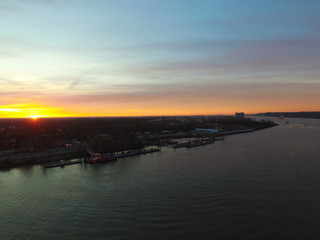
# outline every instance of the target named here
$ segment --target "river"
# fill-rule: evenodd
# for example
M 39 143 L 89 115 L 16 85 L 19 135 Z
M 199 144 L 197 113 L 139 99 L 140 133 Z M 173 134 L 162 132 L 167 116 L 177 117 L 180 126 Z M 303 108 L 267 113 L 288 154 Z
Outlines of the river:
M 213 144 L 189 149 L 183 148 L 175 149 L 162 147 L 161 152 L 132 157 L 101 165 L 73 165 L 60 168 L 44 169 L 40 166 L 22 167 L 0 172 L 0 239 L 10 240 L 25 239 L 80 239 L 227 239 L 291 239 L 317 239 L 320 233 L 320 120 L 304 119 L 286 119 L 268 118 L 280 124 L 276 127 L 250 133 L 226 136 L 224 141 L 219 141 Z

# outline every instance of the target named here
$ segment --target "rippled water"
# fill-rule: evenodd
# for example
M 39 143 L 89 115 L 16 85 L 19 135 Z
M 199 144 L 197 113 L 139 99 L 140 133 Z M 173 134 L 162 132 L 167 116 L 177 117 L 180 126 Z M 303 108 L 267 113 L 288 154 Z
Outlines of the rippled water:
M 300 119 L 273 119 L 282 124 L 277 127 L 251 133 L 229 136 L 225 140 L 209 145 L 188 149 L 183 148 L 179 149 L 164 148 L 158 153 L 121 159 L 115 162 L 102 165 L 75 165 L 45 170 L 39 166 L 20 168 L 0 172 L 0 239 L 162 239 L 318 239 L 320 234 L 320 120 Z M 307 124 L 307 127 L 295 127 L 296 123 Z

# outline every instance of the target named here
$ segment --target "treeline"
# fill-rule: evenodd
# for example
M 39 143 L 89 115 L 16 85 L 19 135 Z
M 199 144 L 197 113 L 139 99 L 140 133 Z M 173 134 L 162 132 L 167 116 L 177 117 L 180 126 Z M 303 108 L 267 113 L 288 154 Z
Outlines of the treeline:
M 74 140 L 89 143 L 96 151 L 103 152 L 109 151 L 111 152 L 142 148 L 150 135 L 155 134 L 160 134 L 165 131 L 170 133 L 187 132 L 199 128 L 205 128 L 218 129 L 226 131 L 247 128 L 258 129 L 273 126 L 273 122 L 261 121 L 257 121 L 247 118 L 238 120 L 233 117 L 196 116 L 198 117 L 140 117 L 102 118 L 45 118 L 33 120 L 34 119 L 0 119 L 0 150 L 14 149 L 18 152 L 38 151 L 49 148 L 66 146 Z

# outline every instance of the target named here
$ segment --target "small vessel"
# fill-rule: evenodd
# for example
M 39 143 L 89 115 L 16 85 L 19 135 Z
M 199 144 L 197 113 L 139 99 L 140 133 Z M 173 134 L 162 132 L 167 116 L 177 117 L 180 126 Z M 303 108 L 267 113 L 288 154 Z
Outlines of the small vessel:
M 111 161 L 113 161 L 117 160 L 117 156 L 111 153 L 102 154 L 100 153 L 94 153 L 88 160 L 87 162 L 90 163 L 103 163 Z
M 307 125 L 306 124 L 302 124 L 298 123 L 299 124 L 294 124 L 293 127 L 307 127 Z

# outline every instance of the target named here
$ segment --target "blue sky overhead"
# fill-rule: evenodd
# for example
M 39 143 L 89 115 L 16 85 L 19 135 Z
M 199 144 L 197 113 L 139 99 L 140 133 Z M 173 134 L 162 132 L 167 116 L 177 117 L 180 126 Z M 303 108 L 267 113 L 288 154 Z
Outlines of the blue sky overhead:
M 203 1 L 187 0 L 99 0 L 0 0 L 0 117 L 27 114 L 31 111 L 44 116 L 88 115 L 93 116 L 118 115 L 210 114 L 231 113 L 238 111 L 254 112 L 278 111 L 319 110 L 320 104 L 320 27 L 320 2 L 315 0 L 246 0 L 242 1 L 230 0 Z

